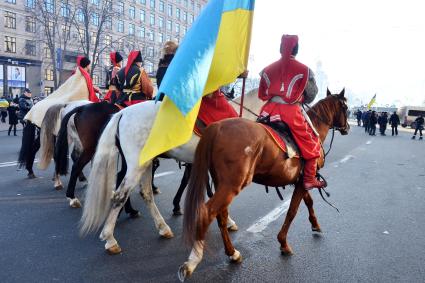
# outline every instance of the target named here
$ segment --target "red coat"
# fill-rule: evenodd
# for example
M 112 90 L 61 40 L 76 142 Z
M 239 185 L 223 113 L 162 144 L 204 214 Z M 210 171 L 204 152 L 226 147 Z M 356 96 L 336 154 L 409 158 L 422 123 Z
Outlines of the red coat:
M 258 94 L 260 99 L 270 101 L 263 106 L 260 115 L 261 117 L 270 116 L 270 122 L 284 121 L 289 127 L 297 144 L 300 149 L 302 157 L 307 160 L 319 157 L 321 148 L 318 137 L 310 126 L 305 117 L 300 106 L 304 99 L 303 93 L 308 81 L 309 73 L 308 67 L 297 61 L 291 54 L 293 49 L 298 43 L 298 36 L 284 35 L 282 38 L 281 59 L 266 67 L 262 72 Z M 280 103 L 269 100 L 276 96 L 279 97 Z
M 219 121 L 227 118 L 231 118 L 238 117 L 238 113 L 235 110 L 229 103 L 222 92 L 218 90 L 211 95 L 205 96 L 202 99 L 202 100 L 198 117 L 205 125 L 209 125 L 213 122 Z

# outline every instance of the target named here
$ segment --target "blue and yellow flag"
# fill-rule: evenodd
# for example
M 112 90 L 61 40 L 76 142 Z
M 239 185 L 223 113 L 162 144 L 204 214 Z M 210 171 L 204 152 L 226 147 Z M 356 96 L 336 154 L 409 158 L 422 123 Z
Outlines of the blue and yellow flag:
M 368 105 L 367 104 L 367 109 L 371 109 L 371 107 L 376 101 L 376 93 L 372 98 Z
M 188 142 L 192 135 L 194 125 L 199 109 L 202 96 L 213 92 L 221 86 L 231 83 L 242 73 L 247 69 L 248 58 L 255 0 L 210 0 L 190 29 L 178 49 L 163 79 L 158 93 L 164 93 L 165 97 L 161 105 L 146 143 L 140 154 L 139 164 L 142 164 L 164 152 Z

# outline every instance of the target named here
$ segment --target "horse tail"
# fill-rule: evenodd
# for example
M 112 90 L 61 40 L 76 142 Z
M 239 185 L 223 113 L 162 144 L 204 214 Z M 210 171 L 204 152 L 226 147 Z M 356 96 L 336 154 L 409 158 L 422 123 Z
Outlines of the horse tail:
M 50 107 L 47 111 L 43 119 L 40 132 L 41 150 L 40 154 L 40 158 L 38 167 L 43 170 L 44 170 L 48 167 L 50 163 L 54 153 L 55 139 L 55 135 L 58 118 L 59 118 L 62 111 L 66 104 L 59 104 Z
M 69 165 L 68 160 L 69 147 L 68 140 L 68 124 L 71 116 L 80 111 L 81 106 L 75 108 L 69 112 L 63 117 L 58 134 L 54 151 L 55 170 L 56 174 L 62 175 L 66 175 L 68 173 L 68 169 Z
M 33 161 L 29 160 L 31 158 L 34 146 L 35 140 L 36 127 L 35 124 L 34 124 L 29 121 L 28 120 L 23 130 L 22 142 L 20 152 L 19 151 L 18 164 L 19 168 L 23 168 L 24 167 L 32 162 Z
M 117 154 L 118 150 L 116 144 L 116 137 L 118 130 L 118 126 L 123 113 L 119 112 L 113 116 L 105 128 L 100 138 L 95 155 L 93 159 L 93 163 L 89 178 L 88 186 L 86 190 L 85 205 L 84 205 L 82 217 L 80 221 L 80 231 L 81 235 L 85 235 L 89 233 L 98 230 L 107 217 L 111 204 L 111 200 L 116 183 Z
M 192 246 L 196 238 L 197 227 L 196 223 L 202 223 L 206 213 L 205 208 L 205 193 L 208 181 L 208 175 L 211 158 L 212 145 L 216 135 L 216 127 L 210 126 L 204 133 L 202 138 L 201 138 L 196 150 L 190 178 L 186 194 L 184 213 L 183 227 L 184 239 L 188 245 Z

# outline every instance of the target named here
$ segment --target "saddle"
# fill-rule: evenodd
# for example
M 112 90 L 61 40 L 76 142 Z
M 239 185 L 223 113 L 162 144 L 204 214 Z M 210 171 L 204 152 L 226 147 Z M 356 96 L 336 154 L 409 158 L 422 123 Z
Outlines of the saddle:
M 265 117 L 259 117 L 256 122 L 263 126 L 275 142 L 279 147 L 285 154 L 287 158 L 300 157 L 300 151 L 293 138 L 292 134 L 288 125 L 284 121 L 272 122 L 270 120 L 270 115 Z

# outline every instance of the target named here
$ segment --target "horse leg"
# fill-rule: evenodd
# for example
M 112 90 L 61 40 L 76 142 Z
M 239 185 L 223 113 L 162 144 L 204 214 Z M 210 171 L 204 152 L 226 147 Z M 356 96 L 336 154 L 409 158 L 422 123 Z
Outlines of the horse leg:
M 226 254 L 232 262 L 240 262 L 242 261 L 242 257 L 238 251 L 234 249 L 234 248 L 230 239 L 228 226 L 227 225 L 227 221 L 229 217 L 228 213 L 228 209 L 227 208 L 222 211 L 222 212 L 218 214 L 217 219 L 218 225 L 220 229 L 225 249 Z
M 173 238 L 174 234 L 170 228 L 166 223 L 156 205 L 154 200 L 153 191 L 151 186 L 152 182 L 151 178 L 152 178 L 151 170 L 150 166 L 154 166 L 151 161 L 151 165 L 147 167 L 146 171 L 142 176 L 141 190 L 140 193 L 146 204 L 154 220 L 155 225 L 158 230 L 160 235 L 165 238 Z
M 61 183 L 60 175 L 55 173 L 54 174 L 53 178 L 54 184 L 54 189 L 58 191 L 63 189 L 64 187 L 62 181 Z
M 180 206 L 180 202 L 182 195 L 184 191 L 187 186 L 189 180 L 192 167 L 192 164 L 187 163 L 185 166 L 184 174 L 181 181 L 180 185 L 176 194 L 173 200 L 173 204 L 174 206 L 173 211 L 173 215 L 182 215 L 181 209 Z
M 124 158 L 122 158 L 121 166 L 121 170 L 118 172 L 117 177 L 116 184 L 116 188 L 118 188 L 125 176 L 127 171 L 127 164 Z M 129 197 L 126 202 L 124 208 L 126 213 L 130 215 L 128 216 L 131 218 L 136 218 L 140 216 L 140 212 L 132 207 L 130 199 L 130 197 Z
M 74 163 L 78 160 L 82 153 L 80 153 L 76 150 L 74 149 L 71 154 L 71 159 L 72 159 Z M 82 170 L 79 174 L 78 179 L 81 182 L 87 182 L 87 179 L 84 174 Z
M 36 128 L 36 137 L 33 143 L 27 160 L 26 161 L 26 169 L 28 172 L 28 178 L 31 179 L 36 178 L 36 177 L 33 171 L 33 166 L 36 154 L 40 148 L 40 137 L 39 132 Z
M 209 226 L 215 217 L 216 218 L 220 213 L 219 223 L 222 233 L 224 245 L 225 245 L 226 253 L 232 262 L 241 262 L 241 257 L 240 252 L 233 248 L 229 238 L 226 226 L 227 216 L 226 217 L 227 208 L 236 194 L 233 190 L 227 190 L 223 187 L 217 189 L 213 196 L 206 204 L 201 215 L 198 216 L 197 225 L 196 240 L 188 259 L 179 269 L 178 275 L 181 281 L 191 275 L 201 261 L 203 256 L 204 243 L 206 234 Z M 227 243 L 225 239 L 229 240 Z
M 322 232 L 319 224 L 315 215 L 315 212 L 313 208 L 313 200 L 309 192 L 307 191 L 306 191 L 303 198 L 306 205 L 308 209 L 309 213 L 309 220 L 311 224 L 312 230 L 312 231 L 316 233 L 320 233 Z
M 79 175 L 82 171 L 86 164 L 90 161 L 94 154 L 94 152 L 90 151 L 83 150 L 83 152 L 81 153 L 76 161 L 74 161 L 71 172 L 70 178 L 67 189 L 66 196 L 68 198 L 70 207 L 75 208 L 80 208 L 81 204 L 79 200 L 75 196 L 75 190 L 77 179 Z
M 305 190 L 301 182 L 297 182 L 296 186 L 291 199 L 290 206 L 288 211 L 283 225 L 277 237 L 277 238 L 281 245 L 281 252 L 285 255 L 290 255 L 294 253 L 291 248 L 288 244 L 286 239 L 289 228 L 291 224 L 297 213 L 300 203 L 303 198 L 305 194 Z
M 138 168 L 136 167 L 128 172 L 115 192 L 112 198 L 112 202 L 111 209 L 108 216 L 106 220 L 102 231 L 100 235 L 100 240 L 106 241 L 105 246 L 106 251 L 111 255 L 120 253 L 121 249 L 118 243 L 113 234 L 117 219 L 118 215 L 128 198 L 132 189 L 136 187 L 139 182 L 145 168 Z
M 152 162 L 153 163 L 152 168 L 152 175 L 151 184 L 153 191 L 154 194 L 159 194 L 161 193 L 159 189 L 154 183 L 154 176 L 157 169 L 159 168 L 160 164 L 159 160 L 158 158 L 154 158 Z

